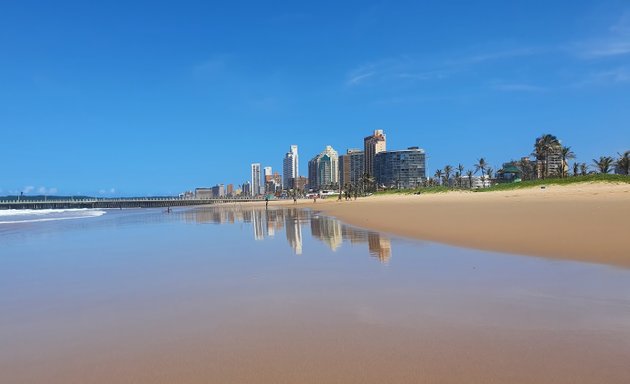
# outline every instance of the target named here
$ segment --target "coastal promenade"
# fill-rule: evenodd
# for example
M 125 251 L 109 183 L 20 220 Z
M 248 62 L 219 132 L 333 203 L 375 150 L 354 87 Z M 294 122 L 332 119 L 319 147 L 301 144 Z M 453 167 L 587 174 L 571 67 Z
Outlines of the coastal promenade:
M 73 199 L 66 199 L 60 200 L 56 199 L 34 200 L 0 200 L 0 209 L 57 209 L 80 208 L 146 208 L 169 207 L 186 206 L 203 205 L 236 202 L 248 202 L 261 201 L 263 198 L 227 198 L 205 199 L 196 199 L 173 197 L 140 197 L 138 198 L 95 198 Z

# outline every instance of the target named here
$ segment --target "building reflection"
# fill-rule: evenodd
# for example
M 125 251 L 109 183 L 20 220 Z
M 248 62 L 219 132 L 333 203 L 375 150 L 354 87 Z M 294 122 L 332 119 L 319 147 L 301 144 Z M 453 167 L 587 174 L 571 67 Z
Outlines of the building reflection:
M 379 233 L 361 229 L 342 224 L 339 220 L 313 212 L 309 210 L 295 208 L 273 209 L 266 210 L 260 206 L 245 207 L 241 205 L 226 205 L 228 206 L 198 208 L 176 213 L 187 222 L 201 224 L 207 223 L 220 224 L 229 224 L 240 223 L 251 224 L 254 239 L 259 241 L 276 236 L 277 232 L 284 230 L 288 244 L 296 255 L 301 255 L 303 251 L 303 227 L 310 226 L 310 232 L 311 236 L 335 251 L 343 245 L 344 241 L 353 244 L 367 244 L 369 254 L 385 264 L 389 261 L 392 255 L 391 239 Z
M 330 247 L 334 251 L 342 245 L 342 226 L 339 221 L 330 217 L 315 215 L 313 215 L 310 220 L 311 230 L 311 235 L 315 238 L 321 241 Z
M 292 248 L 295 254 L 300 255 L 302 254 L 302 224 L 306 219 L 306 217 L 300 217 L 305 215 L 305 211 L 292 208 L 284 211 L 286 213 L 284 221 L 285 223 L 285 231 L 287 240 L 289 244 Z

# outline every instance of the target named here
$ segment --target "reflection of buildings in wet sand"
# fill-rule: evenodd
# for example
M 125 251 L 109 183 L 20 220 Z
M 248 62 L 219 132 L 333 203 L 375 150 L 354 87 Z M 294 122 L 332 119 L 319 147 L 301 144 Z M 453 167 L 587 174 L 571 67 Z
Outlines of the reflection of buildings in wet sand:
M 273 237 L 276 230 L 281 230 L 284 225 L 284 210 L 266 210 L 265 212 L 267 233 L 268 236 Z
M 343 239 L 348 240 L 353 244 L 358 243 L 363 243 L 367 242 L 368 232 L 364 230 L 360 230 L 353 227 L 343 225 L 342 229 L 342 233 Z
M 391 243 L 390 239 L 382 236 L 378 233 L 370 232 L 368 235 L 368 245 L 369 251 L 371 255 L 376 257 L 383 263 L 387 263 L 391 257 Z
M 304 213 L 304 211 L 295 209 L 290 209 L 286 211 L 285 220 L 285 231 L 287 240 L 290 245 L 294 251 L 298 255 L 302 255 L 302 240 L 301 217 Z
M 302 225 L 310 223 L 312 236 L 328 245 L 333 251 L 340 247 L 344 239 L 352 244 L 367 243 L 370 254 L 378 258 L 381 262 L 385 263 L 391 258 L 391 243 L 389 239 L 377 233 L 355 228 L 341 224 L 338 220 L 329 217 L 316 215 L 309 211 L 295 208 L 266 210 L 255 207 L 244 207 L 240 205 L 216 207 L 198 208 L 178 213 L 186 222 L 223 224 L 237 222 L 252 223 L 255 240 L 262 240 L 268 236 L 273 237 L 277 231 L 284 229 L 287 241 L 295 253 L 299 255 L 303 253 L 303 244 Z
M 252 225 L 254 232 L 254 236 L 255 240 L 262 240 L 265 238 L 263 222 L 263 211 L 259 210 L 256 210 L 252 212 Z
M 218 210 L 211 208 L 202 208 L 198 209 L 190 210 L 182 212 L 183 217 L 186 222 L 192 222 L 200 224 L 207 223 L 221 224 L 229 222 L 229 212 L 222 210 Z
M 328 245 L 334 252 L 342 243 L 342 225 L 338 220 L 328 217 L 315 215 L 311 217 L 311 232 L 312 236 Z
M 391 257 L 391 240 L 387 237 L 375 232 L 370 232 L 348 226 L 343 226 L 342 230 L 343 238 L 353 243 L 368 243 L 368 248 L 371 255 L 378 258 L 382 263 L 387 263 Z

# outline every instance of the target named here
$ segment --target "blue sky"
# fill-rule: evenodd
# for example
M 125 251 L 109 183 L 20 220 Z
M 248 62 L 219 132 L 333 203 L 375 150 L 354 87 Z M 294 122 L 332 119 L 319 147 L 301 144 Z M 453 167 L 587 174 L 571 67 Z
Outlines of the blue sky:
M 340 152 L 362 145 L 362 138 L 375 129 L 385 129 L 389 150 L 418 145 L 427 151 L 429 172 L 448 164 L 472 166 L 477 158 L 484 157 L 497 169 L 502 162 L 530 154 L 536 136 L 550 132 L 572 147 L 582 162 L 630 149 L 630 4 L 626 1 L 531 1 L 347 2 L 211 2 L 205 1 L 53 2 L 3 1 L 0 6 L 0 195 L 14 192 L 105 195 L 173 194 L 199 186 L 247 181 L 250 163 L 259 162 L 280 171 L 282 157 L 291 144 L 299 144 L 301 173 L 305 173 L 307 160 L 330 144 Z

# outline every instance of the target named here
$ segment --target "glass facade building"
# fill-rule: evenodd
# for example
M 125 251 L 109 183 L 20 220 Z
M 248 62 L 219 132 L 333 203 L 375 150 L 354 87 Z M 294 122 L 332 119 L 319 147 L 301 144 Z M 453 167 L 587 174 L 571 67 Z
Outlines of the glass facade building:
M 425 151 L 417 147 L 411 147 L 406 150 L 388 151 L 377 153 L 374 158 L 374 176 L 378 187 L 393 188 L 414 188 L 422 186 L 426 176 L 426 158 Z

